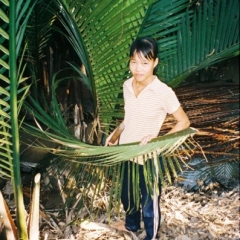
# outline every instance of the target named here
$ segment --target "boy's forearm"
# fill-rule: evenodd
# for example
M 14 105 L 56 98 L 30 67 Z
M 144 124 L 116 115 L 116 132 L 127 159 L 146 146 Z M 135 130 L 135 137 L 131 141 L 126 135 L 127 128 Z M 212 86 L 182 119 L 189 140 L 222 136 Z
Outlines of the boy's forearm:
M 190 126 L 190 122 L 189 121 L 186 121 L 182 122 L 177 122 L 176 125 L 165 135 L 177 132 L 185 129 L 189 127 Z
M 116 141 L 120 136 L 124 129 L 124 125 L 122 122 L 114 131 L 109 141 L 111 143 L 115 143 Z

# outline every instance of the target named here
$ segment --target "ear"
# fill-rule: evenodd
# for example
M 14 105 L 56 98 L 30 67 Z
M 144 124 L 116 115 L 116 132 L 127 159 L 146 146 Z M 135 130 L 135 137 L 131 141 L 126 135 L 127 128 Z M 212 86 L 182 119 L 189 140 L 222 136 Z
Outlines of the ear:
M 158 65 L 159 61 L 159 59 L 157 57 L 154 62 L 154 68 Z

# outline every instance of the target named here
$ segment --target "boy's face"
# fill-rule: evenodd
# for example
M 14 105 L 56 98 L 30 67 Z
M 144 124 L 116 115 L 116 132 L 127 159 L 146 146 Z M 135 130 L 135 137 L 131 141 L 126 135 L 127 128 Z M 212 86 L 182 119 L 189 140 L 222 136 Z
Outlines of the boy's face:
M 153 71 L 154 69 L 158 63 L 158 58 L 154 60 L 145 58 L 143 54 L 141 53 L 135 53 L 133 57 L 130 60 L 130 70 L 134 78 L 137 82 L 145 83 L 147 84 L 151 82 L 152 81 Z

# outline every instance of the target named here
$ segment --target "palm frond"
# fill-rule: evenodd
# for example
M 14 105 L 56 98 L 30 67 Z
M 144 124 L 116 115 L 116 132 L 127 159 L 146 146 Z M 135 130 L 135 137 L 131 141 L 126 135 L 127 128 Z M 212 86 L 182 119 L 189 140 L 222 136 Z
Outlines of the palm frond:
M 214 162 L 210 161 L 206 164 L 205 160 L 200 160 L 200 163 L 196 164 L 196 162 L 194 167 L 195 171 L 188 171 L 187 169 L 183 171 L 180 175 L 184 180 L 183 185 L 185 185 L 188 189 L 197 190 L 197 186 L 199 191 L 200 191 L 203 186 L 208 185 L 209 181 L 213 182 L 217 182 L 219 187 L 219 183 L 222 187 L 227 188 L 233 184 L 235 184 L 239 178 L 239 157 L 237 156 L 230 159 L 228 157 L 227 159 L 223 158 Z M 205 183 L 204 185 L 199 184 L 199 181 Z
M 10 69 L 15 67 L 16 59 L 13 58 L 12 63 L 9 57 L 9 51 L 5 49 L 4 45 L 11 45 L 9 42 L 9 35 L 6 33 L 9 31 L 9 27 L 7 24 L 10 20 L 5 14 L 2 19 L 6 23 L 1 25 L 6 29 L 0 31 L 5 32 L 3 39 L 2 37 L 1 49 L 4 50 L 5 55 L 2 59 L 2 65 L 0 78 L 1 82 L 0 94 L 1 100 L 0 99 L 1 123 L 0 128 L 1 144 L 0 144 L 3 151 L 1 154 L 8 157 L 9 163 L 9 170 L 12 174 L 13 169 L 12 168 L 13 163 L 12 154 L 13 154 L 12 147 L 12 140 L 11 142 L 12 133 L 11 129 L 18 125 L 17 123 L 12 123 L 14 127 L 10 125 L 13 117 L 16 121 L 18 119 L 17 115 L 19 114 L 22 104 L 30 87 L 22 84 L 28 79 L 23 77 L 23 73 L 26 66 L 22 66 L 22 57 L 19 62 L 20 62 L 18 71 L 15 69 L 9 71 Z M 21 45 L 21 37 L 19 37 L 19 42 L 16 41 L 17 48 L 12 47 L 11 51 L 15 50 L 14 51 L 13 56 L 18 57 L 20 53 L 18 51 Z M 1 161 L 5 162 L 5 158 L 0 158 L 0 166 L 6 169 L 6 165 L 5 167 L 1 165 Z M 10 175 L 5 171 L 1 171 L 2 174 L 9 177 Z M 2 8 L 6 11 L 4 12 L 10 12 L 6 5 Z M 7 71 L 15 74 L 14 76 L 10 75 L 10 79 L 8 76 Z M 23 14 L 23 10 L 20 6 L 20 15 Z M 19 96 L 19 99 L 13 98 L 15 94 Z M 17 33 L 22 31 L 23 25 L 17 32 Z M 13 90 L 13 86 L 18 88 L 15 90 Z M 11 109 L 15 109 L 13 114 L 11 111 Z M 18 105 L 12 105 L 18 102 Z M 11 67 L 10 62 L 14 65 Z M 14 116 L 10 115 L 14 114 Z M 29 2 L 26 3 L 29 4 Z
M 225 59 L 239 54 L 239 1 L 227 0 L 222 1 L 202 1 L 194 6 L 194 2 L 190 5 L 185 1 L 172 1 L 172 5 L 167 1 L 158 1 L 153 5 L 145 23 L 145 27 L 142 28 L 141 35 L 151 35 L 155 37 L 160 47 L 160 58 L 162 63 L 159 69 L 159 76 L 170 85 L 174 87 L 178 85 L 188 76 L 193 72 L 214 64 Z
M 5 168 L 5 170 L 0 170 L 3 174 L 3 175 L 10 178 L 13 170 L 12 158 L 11 141 L 11 134 L 11 124 L 10 119 L 11 121 L 10 110 L 10 80 L 8 75 L 8 71 L 10 67 L 9 64 L 9 51 L 7 48 L 9 45 L 9 36 L 8 32 L 9 26 L 9 17 L 4 13 L 9 13 L 9 2 L 1 1 L 1 25 L 0 29 L 1 35 L 1 52 L 3 53 L 3 57 L 1 57 L 0 82 L 1 80 L 0 95 L 1 100 L 0 103 L 0 123 L 1 121 L 0 130 L 0 142 L 1 152 L 0 165 L 1 169 Z M 8 170 L 6 173 L 6 168 Z
M 31 14 L 25 33 L 25 40 L 28 44 L 27 49 L 28 53 L 34 60 L 38 61 L 42 59 L 46 53 L 45 48 L 47 48 L 47 44 L 52 34 L 51 35 L 52 26 L 56 17 L 49 8 L 50 8 L 51 5 L 45 1 L 39 1 L 35 3 L 33 11 L 30 12 Z
M 215 170 L 214 177 L 220 181 L 224 184 L 228 185 L 229 182 L 234 181 L 239 178 L 239 165 L 237 161 L 235 163 L 231 164 L 229 164 L 229 162 L 224 163 L 217 167 L 215 167 Z M 237 160 L 239 161 L 239 159 Z
M 0 11 L 1 19 L 1 25 L 0 29 L 1 35 L 0 49 L 5 54 L 1 58 L 0 80 L 1 84 L 0 93 L 0 109 L 1 113 L 0 118 L 1 125 L 0 126 L 0 148 L 1 152 L 0 165 L 0 172 L 2 176 L 12 179 L 17 212 L 18 232 L 18 238 L 27 239 L 27 230 L 25 218 L 23 217 L 25 212 L 23 201 L 22 189 L 20 171 L 19 148 L 19 140 L 18 115 L 24 99 L 29 88 L 21 84 L 27 79 L 23 77 L 24 66 L 22 64 L 22 59 L 20 56 L 20 51 L 24 51 L 24 48 L 22 44 L 23 40 L 23 36 L 29 16 L 34 5 L 30 6 L 32 2 L 31 0 L 25 1 L 9 1 L 0 1 L 1 7 L 5 12 Z M 18 57 L 20 61 L 19 68 L 17 68 L 17 61 Z
M 52 79 L 54 72 L 58 70 L 51 57 L 52 48 L 51 48 L 49 43 L 53 39 L 52 33 L 53 25 L 56 18 L 56 13 L 51 12 L 52 1 L 35 1 L 28 14 L 31 14 L 28 20 L 26 28 L 24 32 L 24 38 L 26 45 L 26 49 L 24 57 L 24 60 L 27 65 L 27 68 L 30 73 L 32 81 L 31 88 L 31 94 L 37 98 L 41 98 L 45 93 L 45 98 L 50 94 L 49 89 L 50 89 L 48 79 Z M 43 79 L 42 81 L 38 81 L 39 79 Z M 43 78 L 45 74 L 47 77 Z M 46 90 L 46 92 L 43 91 Z
M 120 195 L 123 177 L 123 163 L 129 159 L 136 163 L 140 163 L 144 165 L 145 177 L 149 190 L 153 195 L 154 189 L 157 185 L 158 178 L 160 178 L 163 186 L 168 182 L 172 183 L 172 179 L 177 176 L 182 169 L 179 162 L 185 162 L 190 159 L 194 149 L 197 145 L 192 137 L 197 131 L 191 128 L 175 133 L 153 139 L 151 142 L 144 146 L 140 146 L 138 142 L 130 144 L 109 147 L 97 146 L 86 144 L 77 140 L 63 138 L 57 135 L 43 130 L 40 133 L 38 128 L 29 125 L 25 130 L 30 129 L 31 133 L 35 132 L 35 136 L 46 140 L 46 138 L 58 144 L 57 148 L 50 148 L 44 146 L 52 155 L 48 171 L 59 178 L 63 176 L 67 179 L 67 188 L 64 184 L 63 188 L 66 189 L 66 204 L 69 208 L 80 195 L 76 195 L 76 188 L 81 188 L 81 200 L 78 204 L 78 208 L 82 208 L 89 200 L 91 194 L 90 206 L 92 211 L 95 198 L 107 184 L 110 192 L 109 201 L 109 212 L 113 204 L 119 211 L 120 201 Z M 139 177 L 138 164 L 134 164 L 134 176 L 133 181 L 137 181 Z M 163 164 L 163 168 L 157 159 L 162 155 Z M 135 202 L 139 202 L 139 197 L 136 193 Z M 44 158 L 40 166 L 46 165 Z M 35 145 L 35 147 L 42 148 L 42 146 Z M 73 184 L 70 187 L 69 183 Z

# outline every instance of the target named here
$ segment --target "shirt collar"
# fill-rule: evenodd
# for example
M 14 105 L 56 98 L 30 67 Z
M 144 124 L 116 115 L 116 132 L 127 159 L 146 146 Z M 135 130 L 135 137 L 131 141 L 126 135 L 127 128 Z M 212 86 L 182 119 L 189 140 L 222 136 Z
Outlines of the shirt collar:
M 151 90 L 155 92 L 156 92 L 157 88 L 157 82 L 159 81 L 156 75 L 153 80 L 150 84 L 147 85 L 146 90 Z M 132 91 L 133 91 L 132 85 L 133 79 L 133 77 L 131 77 L 126 83 L 127 88 Z

